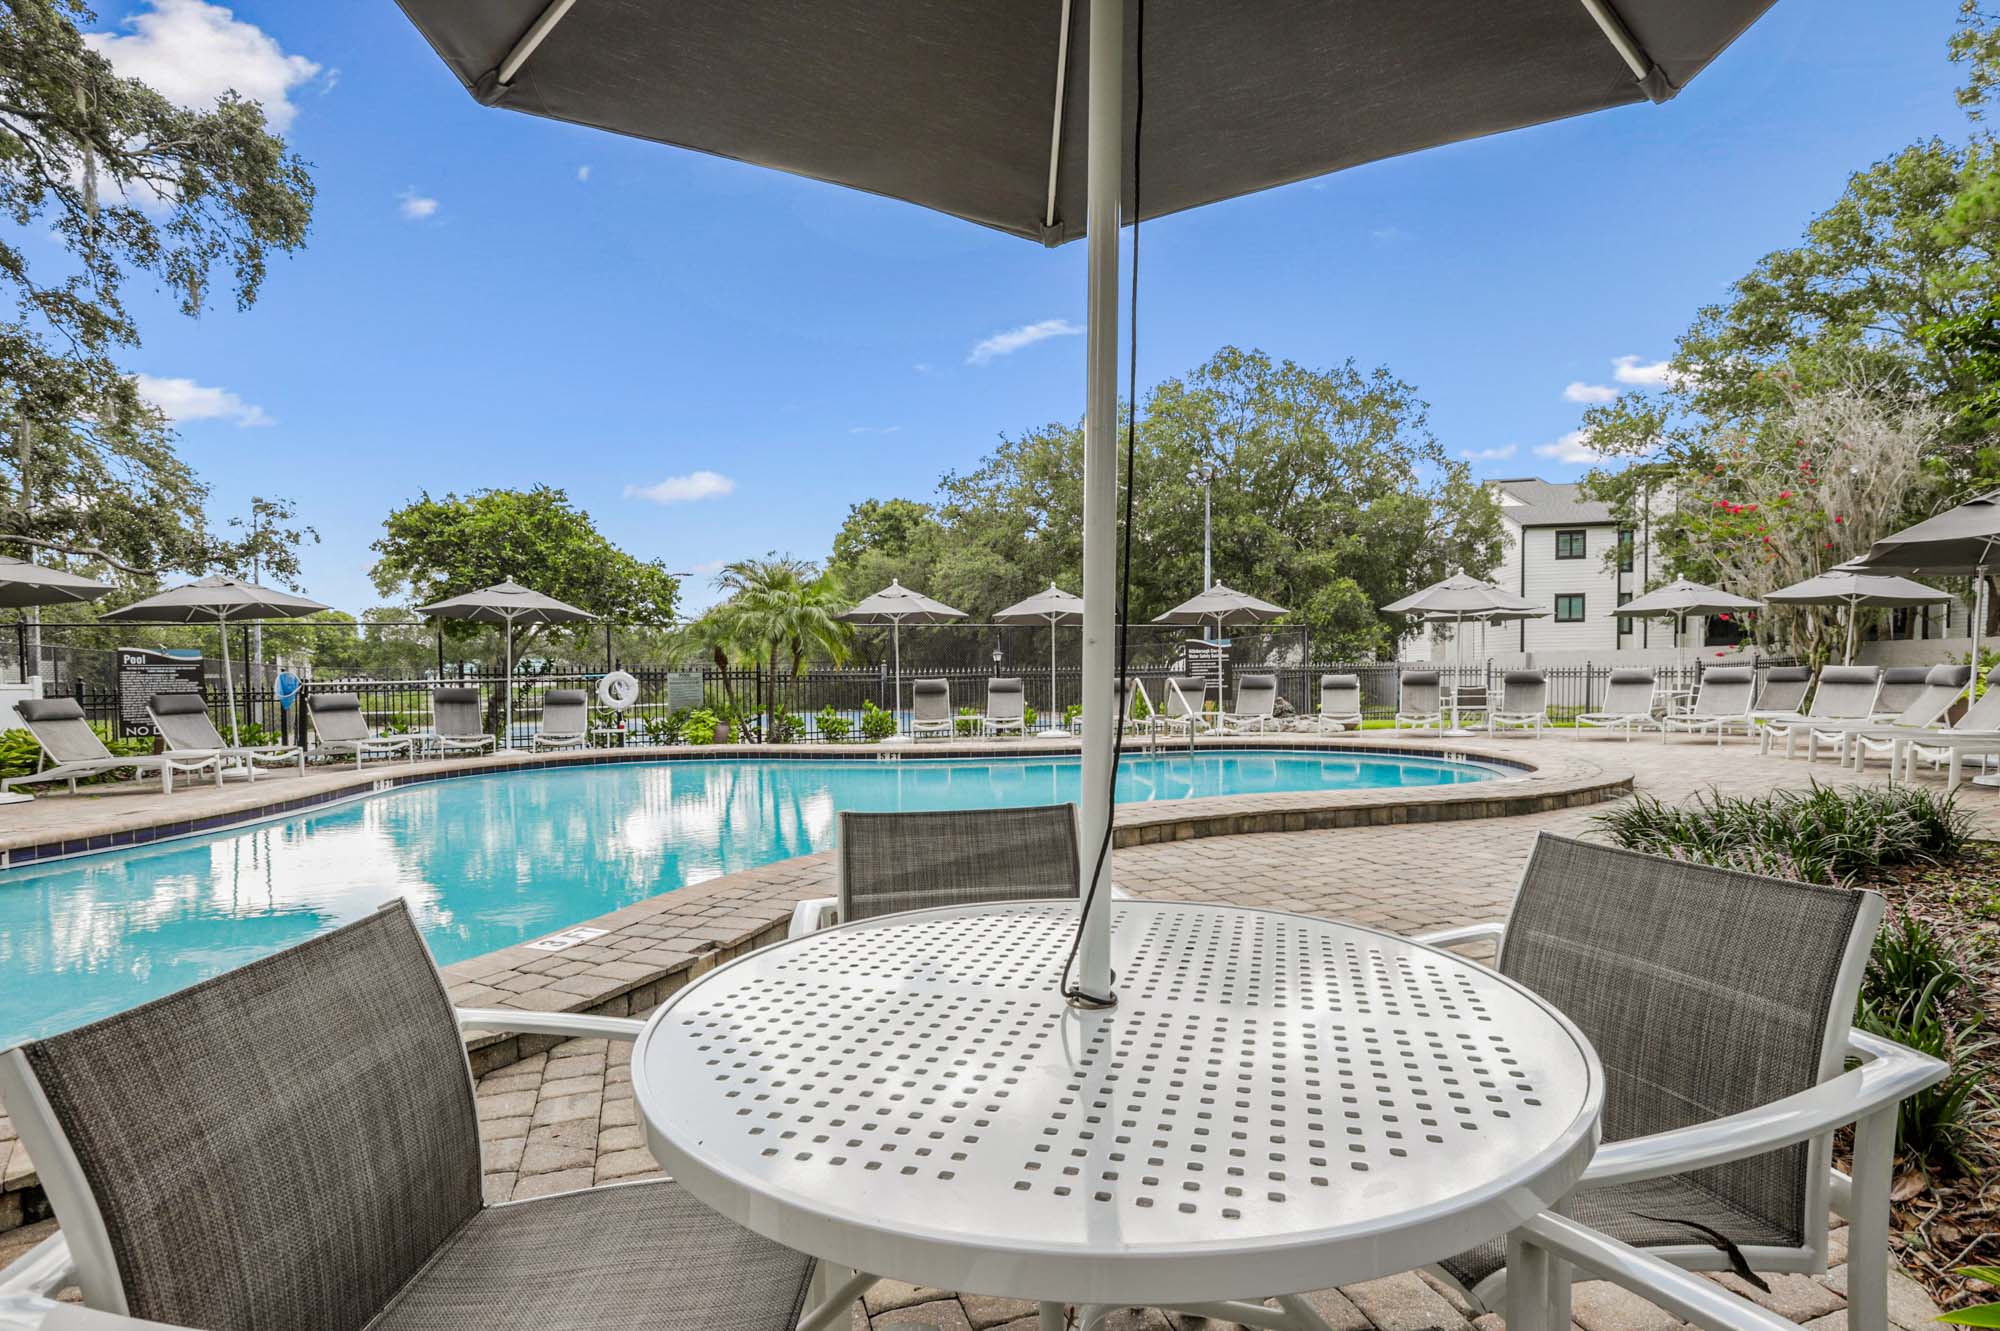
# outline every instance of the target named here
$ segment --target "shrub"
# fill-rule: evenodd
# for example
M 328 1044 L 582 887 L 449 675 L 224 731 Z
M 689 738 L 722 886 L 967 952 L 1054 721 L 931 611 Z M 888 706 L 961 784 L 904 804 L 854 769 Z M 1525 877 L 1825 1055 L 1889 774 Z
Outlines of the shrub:
M 24 729 L 11 729 L 0 735 L 0 776 L 15 776 L 29 774 L 37 769 L 42 748 L 30 732 Z
M 958 708 L 954 722 L 954 731 L 960 737 L 969 737 L 977 735 L 980 731 L 982 724 L 981 714 L 973 707 L 966 706 Z
M 1023 715 L 1023 731 L 1032 732 L 1037 728 L 1039 721 L 1039 712 L 1031 706 L 1024 706 Z
M 1865 991 L 1857 1007 L 1855 1026 L 1949 1063 L 1952 1069 L 1941 1082 L 1905 1097 L 1898 1108 L 1897 1147 L 1936 1165 L 1952 1165 L 1965 1174 L 1976 1172 L 1972 1155 L 1985 1109 L 1983 1056 L 1992 1051 L 1995 1041 L 1981 1031 L 1976 1020 L 1954 1032 L 1942 1006 L 1948 987 L 1945 974 L 1936 974 L 1920 991 L 1874 1004 Z
M 891 712 L 880 708 L 871 701 L 864 701 L 860 730 L 861 736 L 870 743 L 878 743 L 894 734 L 897 728 L 895 717 Z
M 815 719 L 818 733 L 827 741 L 833 743 L 841 743 L 847 740 L 852 729 L 851 721 L 829 704 L 818 712 Z
M 804 732 L 803 720 L 796 714 L 782 707 L 776 707 L 772 713 L 768 730 L 764 738 L 765 742 L 774 744 L 799 742 Z
M 1081 703 L 1070 703 L 1064 708 L 1063 715 L 1064 729 L 1072 729 L 1082 713 Z
M 691 745 L 707 745 L 715 741 L 720 718 L 709 708 L 691 710 L 683 716 L 677 730 L 680 740 Z

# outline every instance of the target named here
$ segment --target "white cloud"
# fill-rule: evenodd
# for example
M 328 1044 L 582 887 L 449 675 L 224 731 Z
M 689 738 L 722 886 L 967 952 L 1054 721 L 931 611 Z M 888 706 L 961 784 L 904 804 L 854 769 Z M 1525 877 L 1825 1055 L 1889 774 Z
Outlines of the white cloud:
M 261 407 L 243 401 L 238 395 L 223 388 L 200 385 L 186 377 L 161 377 L 138 373 L 134 378 L 135 388 L 145 400 L 175 422 L 216 419 L 229 421 L 241 427 L 266 426 L 276 423 Z
M 914 372 L 921 374 L 927 374 L 931 372 L 932 366 L 927 362 L 918 362 L 913 365 Z
M 1671 368 L 1670 363 L 1664 360 L 1647 362 L 1637 355 L 1622 355 L 1613 359 L 1614 377 L 1621 384 L 1654 388 L 1668 386 L 1678 382 L 1678 377 Z
M 1607 456 L 1590 447 L 1590 437 L 1587 430 L 1578 429 L 1569 432 L 1552 442 L 1538 446 L 1533 450 L 1537 456 L 1573 465 L 1594 464 Z
M 1081 326 L 1064 319 L 1048 319 L 996 333 L 976 344 L 967 356 L 967 364 L 985 365 L 995 358 L 1007 355 L 1050 338 L 1083 334 Z
M 589 164 L 578 165 L 576 173 L 576 179 L 580 182 L 588 182 L 591 176 L 591 168 Z
M 150 0 L 150 6 L 124 20 L 125 33 L 85 33 L 85 44 L 108 59 L 120 75 L 142 80 L 181 107 L 207 108 L 228 90 L 261 104 L 270 127 L 278 131 L 289 129 L 297 109 L 289 99 L 291 90 L 318 77 L 322 67 L 306 57 L 286 54 L 277 42 L 256 25 L 237 19 L 229 8 L 199 0 Z
M 1592 384 L 1580 381 L 1574 381 L 1567 385 L 1563 392 L 1564 399 L 1573 402 L 1589 404 L 1600 404 L 1615 400 L 1619 395 L 1619 390 L 1610 386 Z
M 730 494 L 736 488 L 733 479 L 711 470 L 698 470 L 686 475 L 669 477 L 652 485 L 626 485 L 624 495 L 629 498 L 638 498 L 661 504 L 692 502 Z
M 1517 453 L 1517 446 L 1511 444 L 1474 450 L 1464 450 L 1461 455 L 1464 459 L 1474 461 L 1498 461 L 1512 458 Z
M 1370 231 L 1370 238 L 1376 241 L 1384 243 L 1397 241 L 1405 238 L 1406 234 L 1402 229 L 1393 225 L 1389 225 L 1375 228 Z
M 846 432 L 851 435 L 887 435 L 897 433 L 903 428 L 899 425 L 885 426 L 851 426 Z
M 439 202 L 436 198 L 422 195 L 412 186 L 403 191 L 398 196 L 400 213 L 406 220 L 419 221 L 427 219 L 435 215 L 439 207 Z

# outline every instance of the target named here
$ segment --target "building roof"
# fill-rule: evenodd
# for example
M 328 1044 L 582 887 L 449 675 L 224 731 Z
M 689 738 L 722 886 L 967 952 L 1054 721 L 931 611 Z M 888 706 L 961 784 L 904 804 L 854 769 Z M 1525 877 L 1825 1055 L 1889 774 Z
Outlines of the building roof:
M 1581 483 L 1552 483 L 1537 478 L 1494 479 L 1488 483 L 1500 498 L 1503 516 L 1523 528 L 1569 526 L 1614 525 L 1617 521 L 1609 505 L 1581 497 Z

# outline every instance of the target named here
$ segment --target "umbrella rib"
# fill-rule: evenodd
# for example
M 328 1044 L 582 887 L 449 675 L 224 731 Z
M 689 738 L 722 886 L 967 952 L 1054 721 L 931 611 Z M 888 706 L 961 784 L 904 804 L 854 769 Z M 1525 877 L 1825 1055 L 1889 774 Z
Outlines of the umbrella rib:
M 1071 14 L 1071 0 L 1062 0 L 1060 27 L 1054 89 L 1054 99 L 1044 228 L 1054 228 L 1063 117 L 1066 72 Z
M 1606 0 L 1581 0 L 1582 4 L 1637 80 L 1645 84 L 1655 67 L 1640 47 L 1623 21 Z
M 495 76 L 497 84 L 503 87 L 510 84 L 521 69 L 551 32 L 575 4 L 576 0 L 551 0 L 548 5 L 520 38 L 499 66 Z

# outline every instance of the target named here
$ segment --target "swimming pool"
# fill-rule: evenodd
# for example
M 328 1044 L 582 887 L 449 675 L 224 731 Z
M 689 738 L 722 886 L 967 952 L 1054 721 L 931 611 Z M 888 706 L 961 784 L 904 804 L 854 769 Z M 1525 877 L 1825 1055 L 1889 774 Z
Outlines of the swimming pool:
M 1076 800 L 1081 777 L 1076 757 L 991 759 L 817 760 L 686 760 L 544 769 L 428 782 L 315 812 L 206 836 L 6 871 L 0 887 L 0 1046 L 71 1027 L 200 980 L 360 916 L 398 895 L 406 898 L 441 964 L 535 938 L 677 887 L 832 846 L 838 812 L 1032 805 Z M 1508 774 L 1501 768 L 1415 755 L 1338 752 L 1212 751 L 1127 757 L 1121 763 L 1121 803 L 1216 795 L 1459 784 Z

